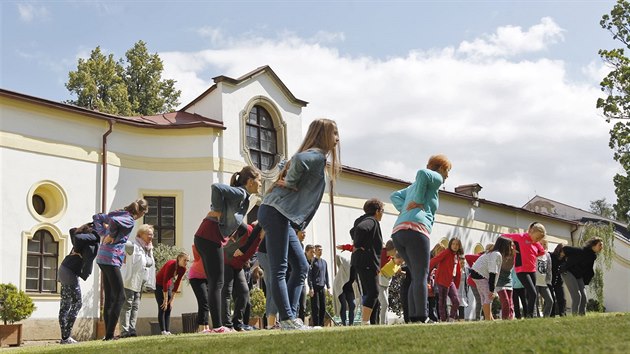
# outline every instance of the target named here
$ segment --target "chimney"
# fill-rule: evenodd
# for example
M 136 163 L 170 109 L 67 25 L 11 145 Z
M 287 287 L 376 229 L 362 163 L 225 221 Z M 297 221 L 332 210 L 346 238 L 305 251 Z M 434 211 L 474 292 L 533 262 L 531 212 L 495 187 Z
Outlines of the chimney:
M 461 185 L 455 188 L 455 193 L 457 193 L 465 195 L 470 196 L 476 199 L 479 198 L 479 192 L 483 187 L 476 183 L 472 184 Z

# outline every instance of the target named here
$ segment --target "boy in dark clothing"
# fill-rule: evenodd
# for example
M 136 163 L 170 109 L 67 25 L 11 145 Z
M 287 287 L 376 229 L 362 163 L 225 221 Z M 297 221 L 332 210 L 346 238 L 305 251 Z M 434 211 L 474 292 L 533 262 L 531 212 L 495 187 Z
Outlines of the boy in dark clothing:
M 326 307 L 326 295 L 324 290 L 324 286 L 328 292 L 330 288 L 327 267 L 327 262 L 321 258 L 322 254 L 322 245 L 315 245 L 314 248 L 315 256 L 312 261 L 308 274 L 308 284 L 310 289 L 309 294 L 311 298 L 311 304 L 314 326 L 323 326 L 324 322 Z

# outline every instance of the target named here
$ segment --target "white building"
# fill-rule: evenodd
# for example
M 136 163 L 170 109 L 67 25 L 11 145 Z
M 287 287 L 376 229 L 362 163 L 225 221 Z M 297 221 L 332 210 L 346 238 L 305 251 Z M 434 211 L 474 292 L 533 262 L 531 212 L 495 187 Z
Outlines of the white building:
M 308 103 L 296 98 L 269 67 L 264 66 L 236 79 L 223 76 L 214 78 L 215 85 L 177 112 L 149 117 L 118 117 L 0 89 L 0 185 L 2 196 L 0 203 L 0 283 L 13 283 L 30 294 L 38 308 L 31 318 L 24 321 L 26 339 L 58 338 L 59 285 L 56 281 L 56 268 L 71 248 L 68 236 L 69 229 L 89 221 L 94 213 L 121 208 L 138 197 L 148 198 L 151 211 L 142 222 L 156 224 L 156 241 L 172 244 L 190 250 L 194 234 L 210 206 L 210 184 L 217 182 L 229 183 L 230 176 L 248 163 L 261 168 L 268 182 L 277 174 L 276 163 L 294 153 L 302 139 L 301 111 Z M 479 185 L 468 185 L 455 192 L 442 191 L 440 208 L 433 231 L 432 244 L 453 237 L 461 237 L 466 252 L 472 252 L 502 233 L 522 231 L 534 220 L 543 222 L 547 228 L 550 241 L 570 243 L 580 228 L 580 222 L 478 198 Z M 363 202 L 372 196 L 388 202 L 390 192 L 407 186 L 408 182 L 345 166 L 336 189 L 333 208 L 329 192 L 324 196 L 321 207 L 307 230 L 306 243 L 322 244 L 332 275 L 334 243 L 350 243 L 348 231 L 356 218 L 361 215 Z M 609 311 L 630 311 L 627 281 L 630 271 L 628 243 L 619 242 L 620 248 L 613 273 L 606 278 L 606 306 Z M 75 329 L 76 338 L 93 338 L 99 305 L 99 272 L 96 266 L 93 276 L 82 283 L 83 305 Z M 196 312 L 196 302 L 191 288 L 186 284 L 176 298 L 172 315 L 173 328 L 177 333 L 180 313 Z M 143 295 L 138 331 L 148 333 L 148 321 L 155 319 L 157 311 L 154 296 Z M 397 214 L 391 204 L 386 204 L 387 214 L 382 223 L 383 233 L 387 239 Z

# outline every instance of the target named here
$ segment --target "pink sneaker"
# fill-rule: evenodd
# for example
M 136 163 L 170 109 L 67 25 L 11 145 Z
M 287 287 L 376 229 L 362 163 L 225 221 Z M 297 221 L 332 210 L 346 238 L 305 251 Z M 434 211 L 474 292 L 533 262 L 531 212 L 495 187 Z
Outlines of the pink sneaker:
M 200 332 L 201 333 L 207 334 L 209 333 L 213 333 L 213 330 L 211 329 L 205 329 Z
M 233 332 L 233 330 L 227 327 L 223 326 L 221 326 L 221 327 L 213 329 L 212 330 L 213 333 L 228 333 Z

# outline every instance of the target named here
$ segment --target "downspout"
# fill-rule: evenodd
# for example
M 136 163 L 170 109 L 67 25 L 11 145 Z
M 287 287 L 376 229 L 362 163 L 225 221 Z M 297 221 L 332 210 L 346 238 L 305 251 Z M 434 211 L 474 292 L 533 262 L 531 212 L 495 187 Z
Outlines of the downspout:
M 107 188 L 107 137 L 112 133 L 114 121 L 112 120 L 108 120 L 109 125 L 109 129 L 106 131 L 102 137 L 102 187 L 101 202 L 102 200 L 101 207 L 101 214 L 106 212 Z
M 332 237 L 332 241 L 333 259 L 332 264 L 333 262 L 333 275 L 336 276 L 337 272 L 337 263 L 335 260 L 336 245 L 335 216 L 334 208 L 335 204 L 334 205 L 333 185 L 333 181 L 331 181 L 330 184 L 330 193 L 329 191 L 330 199 L 331 220 L 332 234 L 331 232 Z
M 102 135 L 102 163 L 101 167 L 102 171 L 102 177 L 101 181 L 102 185 L 101 200 L 101 213 L 106 213 L 107 189 L 107 137 L 112 133 L 114 121 L 112 120 L 108 120 L 109 129 Z M 103 316 L 104 308 L 104 287 L 103 278 L 101 275 L 100 279 L 99 302 L 99 319 L 97 323 L 96 335 L 98 339 L 104 335 L 104 320 Z

